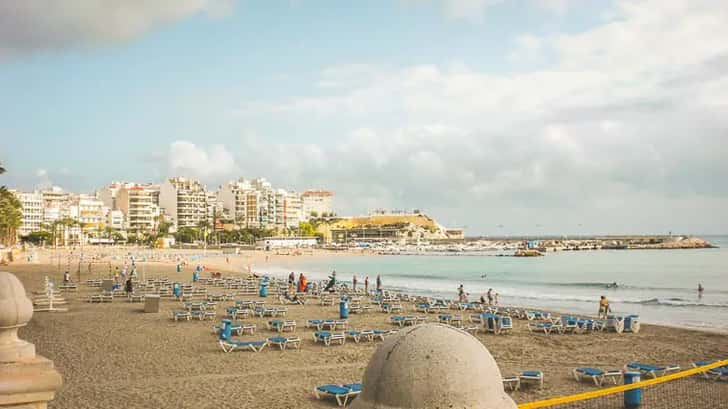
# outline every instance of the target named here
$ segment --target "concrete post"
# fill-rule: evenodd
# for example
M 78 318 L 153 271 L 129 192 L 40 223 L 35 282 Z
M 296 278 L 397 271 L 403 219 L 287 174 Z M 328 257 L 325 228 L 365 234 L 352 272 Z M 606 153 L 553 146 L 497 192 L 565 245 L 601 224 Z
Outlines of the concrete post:
M 362 392 L 353 402 L 351 409 L 460 408 L 497 409 L 516 409 L 516 405 L 504 390 L 500 371 L 494 359 L 485 346 L 476 338 L 464 331 L 442 324 L 424 324 L 401 330 L 395 335 L 388 338 L 378 347 L 368 365 L 363 378 Z
M 5 272 L 0 272 L 0 409 L 46 409 L 48 401 L 54 398 L 55 393 L 60 387 L 62 383 L 61 376 L 55 369 L 52 361 L 35 354 L 35 346 L 31 343 L 22 340 L 17 337 L 18 328 L 27 325 L 33 314 L 32 302 L 27 298 L 25 290 L 21 282 L 12 274 Z

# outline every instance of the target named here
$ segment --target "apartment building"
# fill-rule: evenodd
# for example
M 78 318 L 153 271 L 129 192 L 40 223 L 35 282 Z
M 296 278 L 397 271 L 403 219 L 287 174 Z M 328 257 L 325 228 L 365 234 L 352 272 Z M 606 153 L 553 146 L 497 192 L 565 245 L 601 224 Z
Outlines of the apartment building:
M 301 194 L 302 204 L 302 211 L 303 217 L 306 221 L 313 215 L 320 216 L 325 213 L 329 214 L 332 212 L 333 192 L 324 190 L 307 190 Z
M 85 194 L 81 194 L 72 199 L 69 208 L 70 217 L 78 222 L 84 233 L 101 230 L 106 226 L 105 207 L 103 202 L 94 196 Z
M 26 235 L 32 232 L 39 231 L 43 222 L 44 214 L 44 205 L 42 192 L 34 192 L 26 193 L 24 192 L 12 191 L 20 202 L 22 207 L 22 223 L 17 233 L 22 236 Z
M 123 214 L 125 219 L 125 228 L 134 231 L 146 232 L 154 230 L 156 226 L 156 219 L 159 214 L 159 208 L 153 204 L 153 195 L 151 190 L 144 186 L 140 185 L 125 183 L 120 186 L 115 195 L 116 210 L 120 210 Z
M 284 212 L 283 224 L 285 228 L 297 228 L 302 220 L 302 200 L 300 195 L 295 192 L 287 192 L 284 199 L 283 214 Z
M 177 228 L 190 227 L 197 227 L 201 221 L 207 220 L 207 196 L 205 187 L 198 181 L 180 177 L 174 177 L 166 180 L 160 187 L 159 202 L 161 207 L 170 220 Z

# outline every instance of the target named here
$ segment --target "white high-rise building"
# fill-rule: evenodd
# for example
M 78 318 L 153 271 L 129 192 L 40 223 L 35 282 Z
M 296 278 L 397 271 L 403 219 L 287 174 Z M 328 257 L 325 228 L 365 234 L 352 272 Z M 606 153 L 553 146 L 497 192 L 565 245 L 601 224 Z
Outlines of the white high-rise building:
M 22 223 L 18 231 L 18 233 L 22 236 L 26 235 L 32 232 L 39 231 L 43 222 L 44 208 L 43 195 L 39 192 L 33 192 L 29 193 L 12 191 L 20 202 L 22 207 Z
M 69 209 L 71 218 L 78 221 L 81 227 L 84 232 L 99 231 L 103 229 L 106 225 L 105 208 L 104 203 L 100 200 L 93 196 L 85 194 L 81 194 L 76 198 L 74 198 Z
M 154 205 L 152 191 L 141 185 L 127 184 L 123 184 L 118 190 L 115 196 L 115 202 L 117 209 L 123 213 L 125 220 L 125 228 L 135 231 L 150 231 L 154 230 L 156 223 L 156 218 L 159 214 L 159 208 Z
M 301 195 L 302 201 L 302 210 L 303 218 L 307 221 L 313 214 L 319 217 L 324 213 L 328 214 L 332 213 L 333 192 L 324 190 L 307 190 Z
M 283 209 L 284 213 L 284 227 L 289 228 L 297 228 L 302 220 L 302 200 L 300 195 L 295 192 L 287 192 L 285 196 Z
M 187 227 L 197 227 L 201 221 L 207 220 L 207 196 L 205 187 L 198 181 L 180 177 L 168 178 L 160 187 L 159 202 L 172 223 L 178 228 Z

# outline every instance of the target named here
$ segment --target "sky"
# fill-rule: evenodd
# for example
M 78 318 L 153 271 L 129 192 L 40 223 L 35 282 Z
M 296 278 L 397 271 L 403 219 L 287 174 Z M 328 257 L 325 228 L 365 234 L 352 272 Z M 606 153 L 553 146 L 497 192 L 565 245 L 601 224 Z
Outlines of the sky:
M 201 179 L 210 189 L 236 177 L 265 177 L 276 186 L 294 190 L 325 188 L 335 191 L 335 210 L 342 215 L 363 214 L 375 208 L 421 209 L 448 227 L 465 227 L 467 235 L 675 233 L 728 234 L 728 8 L 723 0 L 376 0 L 363 2 L 284 0 L 279 1 L 189 0 L 80 0 L 72 1 L 0 1 L 0 160 L 9 171 L 0 177 L 0 184 L 29 190 L 54 184 L 74 192 L 90 192 L 114 180 L 156 182 L 175 175 Z

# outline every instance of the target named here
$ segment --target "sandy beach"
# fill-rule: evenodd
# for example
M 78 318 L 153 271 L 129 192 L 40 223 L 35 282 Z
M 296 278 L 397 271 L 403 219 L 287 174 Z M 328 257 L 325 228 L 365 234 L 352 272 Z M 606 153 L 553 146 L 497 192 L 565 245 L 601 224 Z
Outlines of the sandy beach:
M 84 299 L 100 290 L 81 285 L 78 291 L 63 294 L 70 301 L 67 313 L 36 313 L 28 326 L 20 330 L 21 337 L 35 343 L 38 353 L 52 359 L 63 377 L 64 384 L 50 408 L 149 408 L 216 408 L 220 407 L 269 408 L 329 408 L 337 406 L 331 401 L 316 401 L 311 392 L 319 384 L 359 381 L 377 344 L 347 342 L 342 346 L 325 347 L 312 341 L 312 330 L 303 327 L 307 319 L 338 318 L 338 306 L 320 306 L 316 299 L 303 306 L 289 306 L 286 318 L 298 321 L 296 333 L 303 341 L 300 350 L 267 349 L 259 353 L 245 352 L 223 353 L 210 327 L 219 321 L 229 301 L 220 303 L 217 321 L 173 322 L 168 311 L 181 307 L 179 301 L 163 300 L 160 314 L 144 314 L 140 305 L 117 297 L 112 303 L 88 304 Z M 728 344 L 721 334 L 647 325 L 637 334 L 598 333 L 573 335 L 547 335 L 528 333 L 525 321 L 516 321 L 511 335 L 476 334 L 494 356 L 504 376 L 524 370 L 543 370 L 546 379 L 544 390 L 527 386 L 511 395 L 518 403 L 595 389 L 592 384 L 574 382 L 570 372 L 575 366 L 588 366 L 616 369 L 631 361 L 650 363 L 677 363 L 688 368 L 693 360 L 728 357 Z M 41 290 L 45 275 L 60 282 L 61 274 L 44 253 L 40 263 L 17 262 L 1 268 L 17 275 L 29 292 Z M 229 265 L 223 257 L 205 263 L 209 270 L 222 271 L 224 276 L 242 275 L 248 263 L 258 272 L 263 272 L 266 263 L 264 253 L 252 253 L 233 257 Z M 172 262 L 143 263 L 146 278 L 167 277 L 172 281 L 190 282 L 193 265 L 177 273 Z M 386 313 L 372 312 L 367 314 L 352 314 L 349 319 L 351 328 L 396 329 L 388 322 Z M 257 333 L 237 338 L 247 340 L 258 340 L 277 334 L 264 328 L 267 317 L 242 320 L 257 325 Z M 80 282 L 107 274 L 108 264 L 93 264 L 90 274 L 85 263 L 81 269 Z M 264 299 L 267 305 L 279 306 L 277 296 Z M 78 280 L 75 264 L 71 270 L 74 282 Z M 326 257 L 331 255 L 317 253 L 302 257 Z M 412 304 L 406 304 L 407 312 L 414 313 Z M 436 315 L 429 314 L 429 321 L 436 321 Z M 260 299 L 256 297 L 236 297 L 240 299 Z

